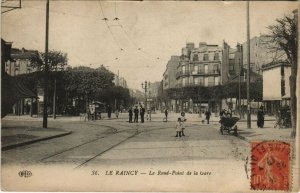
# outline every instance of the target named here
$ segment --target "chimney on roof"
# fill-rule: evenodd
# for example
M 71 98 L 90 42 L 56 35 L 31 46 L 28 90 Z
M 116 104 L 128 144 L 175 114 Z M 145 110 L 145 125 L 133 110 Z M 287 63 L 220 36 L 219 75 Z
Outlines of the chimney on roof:
M 236 48 L 238 52 L 241 52 L 241 44 L 239 43 L 238 42 Z
M 207 47 L 207 43 L 205 42 L 200 42 L 199 44 L 199 48 L 206 47 Z
M 188 42 L 190 43 L 186 43 L 186 48 L 191 49 L 189 50 L 194 49 L 195 45 L 194 47 L 194 43 Z

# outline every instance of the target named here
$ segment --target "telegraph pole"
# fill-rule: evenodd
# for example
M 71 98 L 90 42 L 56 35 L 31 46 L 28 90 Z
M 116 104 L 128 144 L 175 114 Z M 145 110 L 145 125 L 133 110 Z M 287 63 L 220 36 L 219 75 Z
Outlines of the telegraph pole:
M 249 8 L 249 1 L 247 1 L 247 128 L 251 129 L 251 120 L 250 97 L 250 25 Z
M 47 0 L 46 5 L 46 29 L 45 46 L 45 59 L 44 76 L 44 103 L 43 108 L 44 106 L 43 113 L 43 128 L 47 128 L 47 119 L 48 115 L 47 113 L 48 101 L 47 97 L 48 93 L 48 74 L 49 70 L 48 61 L 48 49 L 49 31 L 49 0 Z

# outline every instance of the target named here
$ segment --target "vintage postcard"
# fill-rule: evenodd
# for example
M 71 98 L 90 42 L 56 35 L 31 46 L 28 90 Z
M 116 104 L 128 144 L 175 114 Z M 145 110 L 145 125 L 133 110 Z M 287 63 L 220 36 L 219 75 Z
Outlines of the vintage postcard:
M 298 37 L 298 1 L 165 1 L 63 0 L 1 0 L 1 191 L 58 191 L 143 192 L 299 192 L 299 98 Z

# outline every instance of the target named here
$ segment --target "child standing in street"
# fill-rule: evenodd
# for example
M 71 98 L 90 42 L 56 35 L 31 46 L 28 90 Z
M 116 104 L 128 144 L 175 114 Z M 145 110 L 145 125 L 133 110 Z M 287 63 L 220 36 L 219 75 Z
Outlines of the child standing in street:
M 181 137 L 182 126 L 182 122 L 180 117 L 179 117 L 176 124 L 176 136 L 174 137 Z
M 184 131 L 185 127 L 184 122 L 186 122 L 185 113 L 186 112 L 181 112 L 181 118 L 180 116 L 181 122 L 181 135 L 184 136 L 185 136 Z

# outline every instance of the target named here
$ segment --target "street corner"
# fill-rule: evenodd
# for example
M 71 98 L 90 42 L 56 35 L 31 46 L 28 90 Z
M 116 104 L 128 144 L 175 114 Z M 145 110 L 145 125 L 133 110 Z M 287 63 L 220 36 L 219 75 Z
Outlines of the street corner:
M 33 128 L 27 129 L 13 128 L 5 129 L 6 128 L 2 129 L 1 142 L 2 148 L 1 146 L 2 151 L 3 151 L 23 146 L 42 141 L 65 136 L 70 134 L 73 132 L 71 131 L 70 131 L 58 128 Z

